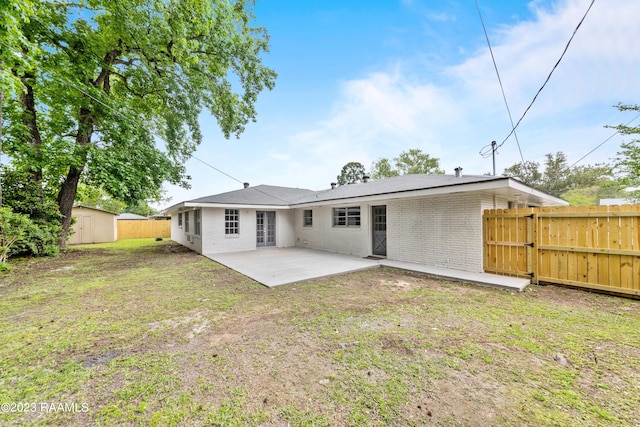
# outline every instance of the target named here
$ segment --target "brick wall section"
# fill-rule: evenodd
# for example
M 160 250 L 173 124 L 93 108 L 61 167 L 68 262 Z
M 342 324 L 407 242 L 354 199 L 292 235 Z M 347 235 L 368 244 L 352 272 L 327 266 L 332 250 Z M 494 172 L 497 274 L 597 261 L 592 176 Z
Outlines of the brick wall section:
M 481 272 L 483 267 L 482 214 L 484 209 L 507 208 L 507 200 L 483 194 L 451 194 L 417 199 L 387 201 L 387 255 L 388 259 L 477 272 Z M 313 227 L 303 227 L 303 209 L 294 209 L 290 211 L 277 211 L 277 239 L 275 244 L 279 247 L 296 246 L 366 257 L 371 254 L 370 204 L 352 204 L 343 206 L 361 206 L 361 227 L 333 227 L 332 206 L 313 207 Z M 212 253 L 255 249 L 256 234 L 255 230 L 256 214 L 254 209 L 240 209 L 240 236 L 224 236 L 224 209 L 206 208 L 202 210 L 202 237 L 193 237 L 191 242 L 187 241 L 184 229 L 177 226 L 177 214 L 172 215 L 172 240 L 201 253 Z M 191 233 L 194 228 L 193 215 L 191 211 Z M 386 203 L 381 201 L 373 204 L 380 206 Z
M 313 212 L 313 225 L 309 227 L 303 227 L 303 209 L 295 209 L 293 213 L 295 222 L 296 246 L 358 256 L 366 256 L 371 253 L 370 242 L 370 224 L 369 220 L 370 209 L 367 204 L 350 203 L 339 207 L 354 206 L 361 206 L 361 225 L 357 227 L 333 227 L 333 207 L 318 207 L 310 208 Z
M 418 263 L 475 272 L 483 272 L 482 209 L 483 205 L 489 204 L 493 205 L 493 200 L 479 194 L 453 195 L 439 196 L 390 202 L 387 208 L 387 259 Z
M 201 225 L 202 236 L 194 235 L 195 227 L 193 210 L 190 210 L 190 239 L 188 240 L 184 228 L 184 218 L 185 212 L 183 212 L 183 227 L 178 227 L 178 214 L 173 212 L 171 220 L 171 239 L 199 253 L 209 254 L 256 249 L 256 209 L 239 209 L 240 219 L 240 235 L 225 235 L 225 229 L 224 208 L 202 208 Z M 294 246 L 295 242 L 294 229 L 292 223 L 292 212 L 287 210 L 277 210 L 276 215 L 276 247 L 287 247 Z
M 295 213 L 291 210 L 278 210 L 276 213 L 276 246 L 280 248 L 291 247 L 295 246 L 295 242 L 296 238 L 295 233 L 294 219 Z

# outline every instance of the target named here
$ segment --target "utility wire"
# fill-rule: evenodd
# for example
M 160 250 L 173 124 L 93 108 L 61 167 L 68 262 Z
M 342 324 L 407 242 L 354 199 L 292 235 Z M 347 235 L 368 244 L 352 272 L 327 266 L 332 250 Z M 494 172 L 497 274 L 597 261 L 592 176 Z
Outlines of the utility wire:
M 553 73 L 559 65 L 567 51 L 574 37 L 594 4 L 595 0 L 592 0 L 587 10 L 575 28 L 560 57 L 554 66 L 544 82 L 540 88 L 537 92 L 533 99 L 520 118 L 510 132 L 498 146 L 497 148 L 503 145 L 514 132 L 521 122 L 529 110 L 535 102 L 538 96 L 544 88 L 550 79 Z
M 602 146 L 620 132 L 620 130 L 616 130 L 615 132 L 603 141 L 590 151 L 575 162 L 568 168 L 573 168 L 575 165 L 579 163 L 588 156 L 594 152 Z M 625 126 L 628 126 L 633 122 L 640 117 L 640 113 L 639 113 L 632 119 L 625 124 Z
M 508 103 L 505 92 L 492 48 L 479 6 L 478 1 L 476 0 L 475 3 L 483 30 L 490 53 L 501 91 L 504 103 L 507 111 L 514 135 L 522 161 L 522 166 L 526 171 L 526 163 L 525 163 L 522 151 L 515 128 L 511 112 Z M 494 145 L 490 143 L 491 153 L 495 153 L 498 149 Z M 487 151 L 484 155 L 483 153 L 486 147 L 479 153 L 484 157 L 488 157 Z

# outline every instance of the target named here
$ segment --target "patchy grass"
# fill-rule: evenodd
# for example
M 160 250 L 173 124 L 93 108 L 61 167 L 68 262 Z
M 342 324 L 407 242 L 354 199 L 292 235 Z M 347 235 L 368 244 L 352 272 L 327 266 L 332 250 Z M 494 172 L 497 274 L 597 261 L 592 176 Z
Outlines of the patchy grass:
M 557 287 L 533 287 L 521 294 L 451 283 L 380 269 L 269 289 L 171 242 L 132 240 L 111 244 L 77 247 L 56 258 L 15 261 L 13 271 L 0 275 L 0 425 L 158 425 L 275 426 L 546 425 L 640 425 L 640 302 Z

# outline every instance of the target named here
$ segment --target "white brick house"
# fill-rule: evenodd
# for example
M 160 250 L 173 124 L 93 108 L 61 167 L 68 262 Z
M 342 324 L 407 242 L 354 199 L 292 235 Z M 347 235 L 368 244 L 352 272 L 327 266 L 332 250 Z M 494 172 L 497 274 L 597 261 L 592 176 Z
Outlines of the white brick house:
M 567 205 L 565 201 L 534 189 L 511 177 L 443 175 L 405 175 L 396 177 L 336 187 L 319 191 L 261 185 L 234 191 L 183 202 L 166 209 L 172 220 L 171 239 L 202 254 L 249 250 L 265 246 L 286 247 L 297 246 L 364 257 L 377 256 L 395 260 L 481 273 L 483 268 L 482 214 L 485 209 L 530 206 Z

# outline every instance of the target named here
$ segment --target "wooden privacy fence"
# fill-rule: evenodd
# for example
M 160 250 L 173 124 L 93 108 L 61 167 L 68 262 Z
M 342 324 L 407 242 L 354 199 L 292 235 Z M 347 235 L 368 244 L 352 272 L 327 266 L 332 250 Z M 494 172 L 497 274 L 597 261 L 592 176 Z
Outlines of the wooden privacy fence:
M 640 296 L 640 205 L 563 207 L 485 210 L 483 216 L 484 268 L 485 272 L 531 278 L 533 282 L 556 283 Z
M 155 237 L 168 238 L 171 236 L 171 221 L 165 220 L 117 220 L 118 234 L 118 240 L 138 238 L 157 238 Z

